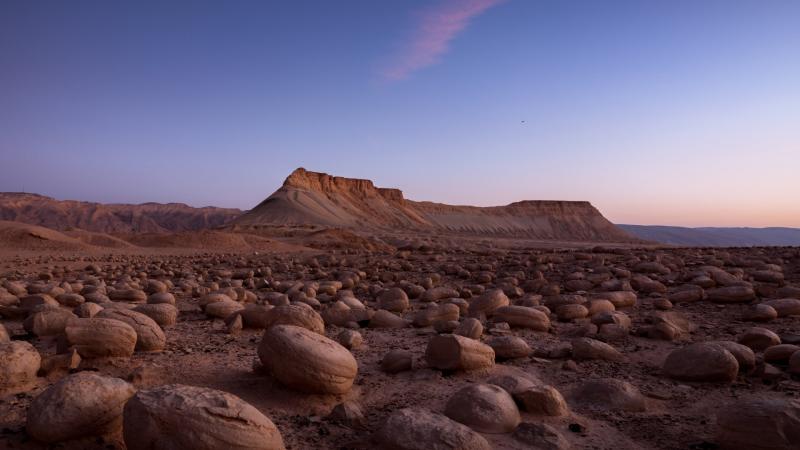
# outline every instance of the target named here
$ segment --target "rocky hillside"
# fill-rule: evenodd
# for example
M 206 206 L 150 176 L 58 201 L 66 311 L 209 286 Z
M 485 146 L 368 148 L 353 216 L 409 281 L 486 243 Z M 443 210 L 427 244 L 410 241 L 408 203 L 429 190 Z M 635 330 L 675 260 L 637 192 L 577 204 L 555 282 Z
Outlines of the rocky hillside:
M 357 229 L 402 230 L 424 231 L 428 230 L 485 235 L 583 241 L 628 242 L 637 240 L 611 223 L 589 202 L 550 201 L 522 201 L 505 206 L 489 207 L 459 206 L 407 200 L 399 189 L 378 188 L 369 180 L 337 177 L 300 168 L 291 173 L 280 189 L 234 222 L 237 226 L 250 227 L 284 225 L 295 226 L 313 225 Z
M 645 225 L 619 225 L 619 227 L 632 234 L 643 239 L 674 245 L 687 246 L 725 247 L 730 246 L 800 246 L 800 229 L 796 228 L 777 227 L 757 228 L 735 227 L 707 227 L 693 228 L 669 226 Z
M 240 215 L 241 210 L 210 207 L 196 208 L 180 203 L 161 204 L 157 203 L 148 203 L 136 205 L 122 204 L 104 204 L 69 200 L 63 201 L 40 195 L 24 193 L 0 193 L 0 220 L 13 221 L 46 227 L 57 230 L 67 230 L 76 228 L 94 232 L 111 233 L 136 233 L 147 232 L 152 233 L 190 231 L 217 227 L 225 225 Z

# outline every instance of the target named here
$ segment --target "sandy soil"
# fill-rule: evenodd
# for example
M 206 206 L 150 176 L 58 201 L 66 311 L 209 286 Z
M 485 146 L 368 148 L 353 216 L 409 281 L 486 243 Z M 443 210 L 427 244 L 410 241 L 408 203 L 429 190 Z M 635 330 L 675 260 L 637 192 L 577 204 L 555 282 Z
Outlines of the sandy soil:
M 170 383 L 207 386 L 237 395 L 271 418 L 280 431 L 288 449 L 375 448 L 370 438 L 391 412 L 410 405 L 441 412 L 451 395 L 467 384 L 483 382 L 499 374 L 511 373 L 534 378 L 556 387 L 567 399 L 571 412 L 565 417 L 545 417 L 522 412 L 523 422 L 550 423 L 577 449 L 662 449 L 715 448 L 715 413 L 733 400 L 750 396 L 769 398 L 798 398 L 800 382 L 782 369 L 776 377 L 741 374 L 733 383 L 680 382 L 663 376 L 660 369 L 667 353 L 690 342 L 733 339 L 755 324 L 740 319 L 749 304 L 717 304 L 705 301 L 675 305 L 674 310 L 683 314 L 699 328 L 679 342 L 640 337 L 655 309 L 656 295 L 639 294 L 637 306 L 621 309 L 633 319 L 630 334 L 611 343 L 628 358 L 623 362 L 596 360 L 572 362 L 569 353 L 557 354 L 573 337 L 585 334 L 587 319 L 564 323 L 554 319 L 550 333 L 514 328 L 511 333 L 525 340 L 535 352 L 532 356 L 499 362 L 490 369 L 449 373 L 428 368 L 424 356 L 427 342 L 435 332 L 431 327 L 395 329 L 360 328 L 365 343 L 353 351 L 360 369 L 352 390 L 343 396 L 308 395 L 292 392 L 253 367 L 263 330 L 244 330 L 239 334 L 228 334 L 223 320 L 207 318 L 197 306 L 198 298 L 174 288 L 180 314 L 176 325 L 165 328 L 167 347 L 162 353 L 136 353 L 130 359 L 84 360 L 79 368 L 127 379 L 143 367 L 148 371 L 136 384 L 140 388 Z M 58 278 L 75 279 L 90 262 L 110 273 L 114 268 L 135 267 L 147 272 L 161 266 L 202 270 L 271 268 L 270 282 L 336 279 L 337 272 L 360 269 L 367 277 L 353 290 L 357 298 L 372 308 L 376 305 L 369 286 L 389 286 L 399 279 L 422 284 L 433 272 L 442 275 L 437 285 L 460 287 L 475 283 L 490 288 L 514 272 L 521 283 L 543 268 L 546 279 L 564 288 L 567 275 L 600 267 L 630 267 L 636 261 L 655 259 L 680 262 L 671 275 L 654 276 L 672 290 L 682 282 L 679 276 L 714 259 L 780 261 L 787 285 L 800 285 L 800 252 L 796 249 L 746 249 L 710 250 L 652 249 L 605 252 L 575 249 L 516 250 L 502 241 L 493 241 L 493 249 L 462 251 L 408 244 L 409 249 L 391 253 L 367 252 L 360 245 L 299 252 L 201 252 L 196 249 L 152 248 L 145 251 L 122 248 L 108 254 L 78 252 L 54 254 L 38 251 L 0 251 L 0 278 L 33 281 L 41 273 L 64 273 Z M 587 379 L 617 378 L 635 385 L 648 398 L 646 412 L 601 411 L 571 402 L 570 393 Z M 35 387 L 0 397 L 0 448 L 48 448 L 30 439 L 24 430 L 26 411 L 32 399 L 64 374 L 38 379 Z M 325 419 L 333 407 L 346 399 L 360 403 L 366 417 L 366 428 L 351 428 Z M 380 360 L 387 351 L 400 348 L 414 353 L 414 370 L 393 375 L 380 371 Z M 2 319 L 13 339 L 30 341 L 44 356 L 56 353 L 55 339 L 27 335 L 19 320 Z M 760 324 L 791 341 L 800 335 L 800 318 L 791 316 Z M 59 445 L 55 448 L 125 448 L 118 434 Z M 483 435 L 497 449 L 527 448 L 509 434 Z M 465 279 L 447 268 L 454 265 L 473 268 Z M 334 340 L 343 328 L 327 324 L 326 335 Z M 475 281 L 479 271 L 494 274 L 490 282 Z M 412 310 L 404 315 L 410 319 L 423 305 L 412 299 Z M 271 288 L 251 290 L 261 299 Z M 480 246 L 470 241 L 461 248 Z M 487 322 L 487 337 L 494 333 Z

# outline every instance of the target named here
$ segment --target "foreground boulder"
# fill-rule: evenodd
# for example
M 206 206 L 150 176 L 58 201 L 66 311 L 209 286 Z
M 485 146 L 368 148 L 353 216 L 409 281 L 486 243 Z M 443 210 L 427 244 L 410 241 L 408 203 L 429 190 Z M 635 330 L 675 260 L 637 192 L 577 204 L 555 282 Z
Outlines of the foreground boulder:
M 433 336 L 428 344 L 425 357 L 429 366 L 441 370 L 474 370 L 493 366 L 495 361 L 495 352 L 491 347 L 476 340 L 457 335 L 448 334 Z
M 164 349 L 166 345 L 166 337 L 160 326 L 152 319 L 146 315 L 132 310 L 117 308 L 110 309 L 106 308 L 98 313 L 95 317 L 100 318 L 114 319 L 125 323 L 129 325 L 135 330 L 137 337 L 135 349 L 142 351 L 160 351 Z
M 249 404 L 234 395 L 208 388 L 180 385 L 167 385 L 139 392 L 124 406 L 124 439 L 128 450 L 161 449 L 180 449 L 209 450 L 222 448 L 229 449 L 243 449 L 281 450 L 285 448 L 280 433 L 271 420 Z
M 513 431 L 520 422 L 520 414 L 518 408 L 510 394 L 502 388 L 492 384 L 475 384 L 462 389 L 455 393 L 448 402 L 445 409 L 445 415 L 454 420 L 468 426 L 474 430 L 484 433 L 507 433 Z
M 43 392 L 32 401 L 27 417 L 26 432 L 35 439 L 47 443 L 53 443 L 87 437 L 103 435 L 120 431 L 122 424 L 122 414 L 124 405 L 135 393 L 134 387 L 121 379 L 101 376 L 88 372 L 79 372 L 64 378 Z
M 571 401 L 579 405 L 592 409 L 596 409 L 613 411 L 644 412 L 647 408 L 646 399 L 636 387 L 629 383 L 618 379 L 599 379 L 586 381 L 575 390 L 571 396 Z
M 265 331 L 258 349 L 259 358 L 267 371 L 281 383 L 290 388 L 301 392 L 323 394 L 342 394 L 349 391 L 358 372 L 358 365 L 352 354 L 338 343 L 313 331 L 295 325 L 275 325 Z
M 513 437 L 518 441 L 528 446 L 527 448 L 546 450 L 567 450 L 572 448 L 568 440 L 555 428 L 547 424 L 533 423 L 523 423 L 513 432 Z
M 491 446 L 485 438 L 468 427 L 452 420 L 443 415 L 416 408 L 406 408 L 392 413 L 377 434 L 376 439 L 381 449 L 393 450 L 492 450 Z
M 63 333 L 67 323 L 78 316 L 67 310 L 58 308 L 56 309 L 47 309 L 33 314 L 26 318 L 23 324 L 25 330 L 37 336 L 51 336 Z
M 756 398 L 740 400 L 721 409 L 717 414 L 717 425 L 716 438 L 721 449 L 776 450 L 787 450 L 800 448 L 800 400 L 792 399 L 779 399 Z
M 76 319 L 69 322 L 65 329 L 66 341 L 68 345 L 76 350 L 81 357 L 86 358 L 113 357 L 129 357 L 133 354 L 137 339 L 137 333 L 131 326 L 119 320 L 95 317 L 91 318 Z
M 667 357 L 663 366 L 663 374 L 675 379 L 687 381 L 711 381 L 729 382 L 735 380 L 739 369 L 738 361 L 730 352 L 721 346 L 713 343 L 697 343 L 672 351 Z
M 41 357 L 37 350 L 28 342 L 20 341 L 9 341 L 11 342 L 0 343 L 0 391 L 23 387 L 34 381 L 41 364 Z

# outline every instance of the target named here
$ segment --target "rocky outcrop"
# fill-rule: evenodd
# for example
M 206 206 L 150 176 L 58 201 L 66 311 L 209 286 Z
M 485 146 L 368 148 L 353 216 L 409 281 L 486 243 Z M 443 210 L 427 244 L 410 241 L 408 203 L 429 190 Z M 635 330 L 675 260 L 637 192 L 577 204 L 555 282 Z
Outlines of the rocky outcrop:
M 610 222 L 588 202 L 558 201 L 522 201 L 503 206 L 490 207 L 458 206 L 427 202 L 418 202 L 405 199 L 401 190 L 378 188 L 369 180 L 344 178 L 310 171 L 300 168 L 291 173 L 280 189 L 234 222 L 235 226 L 252 227 L 281 225 L 296 226 L 316 225 L 326 227 L 378 230 L 438 231 L 456 233 L 577 241 L 633 242 L 637 240 Z
M 225 225 L 240 215 L 241 210 L 210 207 L 196 208 L 180 203 L 147 203 L 135 205 L 123 204 L 104 204 L 89 202 L 67 200 L 63 201 L 36 194 L 0 192 L 0 220 L 21 222 L 57 230 L 69 230 L 75 228 L 94 232 L 109 233 L 152 233 L 190 231 L 217 227 Z

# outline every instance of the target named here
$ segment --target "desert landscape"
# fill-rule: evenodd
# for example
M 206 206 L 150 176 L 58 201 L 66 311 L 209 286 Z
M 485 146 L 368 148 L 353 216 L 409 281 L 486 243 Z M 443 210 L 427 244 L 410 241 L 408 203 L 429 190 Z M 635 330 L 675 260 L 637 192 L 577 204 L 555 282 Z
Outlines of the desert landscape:
M 0 271 L 2 448 L 168 448 L 473 449 L 668 448 L 791 449 L 800 444 L 800 247 L 681 248 L 640 240 L 613 225 L 588 203 L 526 201 L 492 209 L 408 201 L 400 190 L 378 188 L 371 182 L 296 169 L 276 192 L 247 212 L 169 204 L 107 205 L 59 201 L 29 194 L 3 194 Z
M 192 1 L 2 0 L 0 12 L 0 450 L 800 450 L 800 29 L 798 0 L 677 1 L 595 0 L 416 0 Z

